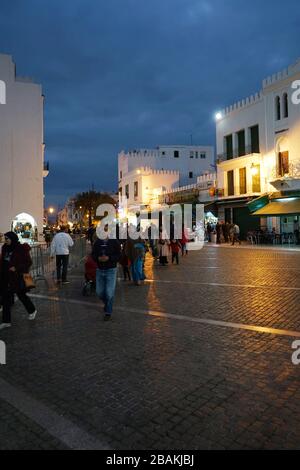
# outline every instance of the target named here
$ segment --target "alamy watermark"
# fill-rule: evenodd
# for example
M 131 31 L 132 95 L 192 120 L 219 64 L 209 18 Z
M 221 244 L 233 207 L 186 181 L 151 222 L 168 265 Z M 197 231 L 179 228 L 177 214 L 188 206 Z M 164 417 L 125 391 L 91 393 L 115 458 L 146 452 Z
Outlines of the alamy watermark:
M 293 90 L 295 90 L 292 94 L 291 99 L 292 103 L 296 105 L 299 105 L 300 103 L 300 80 L 294 80 L 291 86 Z
M 292 361 L 293 365 L 297 365 L 296 366 L 300 365 L 300 340 L 297 340 L 292 343 L 292 349 L 296 351 L 292 354 Z
M 186 204 L 182 205 L 178 204 L 171 205 L 149 206 L 146 211 L 144 206 L 131 206 L 127 207 L 127 200 L 122 200 L 118 210 L 111 204 L 101 204 L 96 211 L 96 215 L 101 219 L 96 230 L 98 238 L 105 239 L 108 233 L 110 238 L 114 239 L 125 240 L 129 238 L 133 240 L 137 240 L 141 238 L 145 240 L 170 240 L 174 239 L 179 240 L 185 239 L 187 244 L 187 249 L 191 251 L 200 250 L 203 248 L 205 239 L 204 208 L 204 204 Z
M 6 83 L 2 80 L 0 80 L 0 104 L 6 104 Z
M 0 341 L 0 365 L 6 365 L 6 345 L 4 341 Z

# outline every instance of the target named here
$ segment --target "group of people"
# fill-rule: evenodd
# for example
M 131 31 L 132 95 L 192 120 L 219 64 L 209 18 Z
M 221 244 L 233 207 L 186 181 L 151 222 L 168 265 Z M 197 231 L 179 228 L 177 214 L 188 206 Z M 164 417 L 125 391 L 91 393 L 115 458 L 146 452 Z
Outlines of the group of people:
M 161 229 L 158 238 L 148 238 L 141 232 L 139 236 L 132 238 L 129 235 L 126 240 L 122 240 L 110 239 L 107 227 L 106 237 L 102 237 L 93 243 L 92 252 L 92 257 L 97 266 L 96 279 L 96 292 L 98 296 L 104 303 L 104 321 L 110 320 L 112 314 L 112 310 L 116 284 L 118 262 L 123 268 L 124 280 L 132 280 L 136 286 L 140 286 L 145 279 L 144 267 L 146 252 L 151 251 L 153 258 L 159 260 L 160 265 L 165 266 L 168 264 L 168 258 L 170 254 L 173 263 L 179 264 L 179 253 L 187 254 L 186 248 L 188 240 L 183 234 L 182 240 L 170 239 L 166 237 Z
M 29 275 L 32 264 L 32 259 L 30 254 L 31 248 L 29 244 L 20 242 L 19 238 L 17 233 L 12 231 L 4 234 L 2 242 L 4 242 L 1 250 L 0 263 L 0 312 L 2 312 L 2 323 L 0 323 L 0 330 L 11 327 L 11 311 L 16 295 L 24 306 L 28 314 L 28 320 L 35 320 L 37 314 L 37 310 L 32 300 L 28 295 L 29 288 L 26 282 L 25 277 Z M 70 249 L 73 245 L 73 241 L 68 232 L 68 227 L 61 227 L 61 230 L 54 237 L 51 244 L 51 258 L 56 257 L 57 277 L 57 283 L 68 284 L 67 278 L 68 264 Z
M 136 238 L 129 238 L 120 241 L 110 236 L 108 226 L 106 226 L 103 237 L 97 239 L 93 242 L 91 255 L 97 267 L 96 274 L 96 292 L 98 296 L 104 303 L 104 321 L 111 318 L 116 285 L 118 262 L 123 266 L 124 279 L 132 280 L 136 285 L 140 285 L 145 279 L 144 264 L 147 251 L 151 251 L 153 258 L 159 260 L 160 265 L 165 266 L 169 263 L 168 259 L 171 254 L 172 263 L 179 264 L 179 254 L 187 255 L 187 244 L 188 240 L 185 233 L 180 240 L 174 239 L 168 239 L 161 229 L 158 237 L 149 238 L 141 236 L 143 232 Z M 24 275 L 29 273 L 32 263 L 30 253 L 31 247 L 27 244 L 21 244 L 16 233 L 8 231 L 4 236 L 4 241 L 0 261 L 0 310 L 3 316 L 0 329 L 11 327 L 11 309 L 16 294 L 27 311 L 29 320 L 35 320 L 37 311 L 28 293 L 28 289 L 24 281 Z M 68 284 L 69 282 L 67 278 L 70 249 L 73 245 L 73 241 L 69 233 L 68 227 L 61 227 L 60 231 L 54 237 L 51 243 L 50 252 L 51 258 L 56 257 L 56 267 L 57 283 Z
M 235 243 L 239 243 L 241 246 L 240 233 L 240 228 L 237 223 L 232 223 L 221 221 L 220 223 L 219 220 L 215 226 L 207 222 L 206 229 L 206 236 L 209 243 L 213 242 L 212 241 L 212 234 L 216 234 L 216 244 L 227 243 L 231 243 L 231 245 L 235 245 Z

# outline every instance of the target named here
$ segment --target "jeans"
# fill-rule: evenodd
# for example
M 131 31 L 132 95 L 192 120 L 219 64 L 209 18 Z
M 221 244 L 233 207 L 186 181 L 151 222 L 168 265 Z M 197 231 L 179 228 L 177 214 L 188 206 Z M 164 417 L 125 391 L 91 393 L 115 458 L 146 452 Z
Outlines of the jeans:
M 111 314 L 112 310 L 115 292 L 117 275 L 117 268 L 111 268 L 109 269 L 97 269 L 96 274 L 96 291 L 97 295 L 104 303 L 104 310 L 106 314 Z
M 69 255 L 57 255 L 56 258 L 57 278 L 58 281 L 62 280 L 64 283 L 67 279 L 67 274 L 69 258 Z
M 12 294 L 10 291 L 6 290 L 2 293 L 3 318 L 2 320 L 3 322 L 4 323 L 11 323 L 11 312 L 12 298 Z M 25 292 L 20 292 L 16 295 L 24 306 L 28 314 L 30 314 L 34 313 L 36 309 L 30 298 L 27 296 Z

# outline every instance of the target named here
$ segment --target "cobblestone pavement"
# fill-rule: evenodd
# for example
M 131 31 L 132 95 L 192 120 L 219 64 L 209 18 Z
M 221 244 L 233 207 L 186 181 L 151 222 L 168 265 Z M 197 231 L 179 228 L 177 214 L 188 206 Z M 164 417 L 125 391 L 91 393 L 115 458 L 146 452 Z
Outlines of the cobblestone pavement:
M 296 449 L 300 447 L 300 367 L 292 364 L 292 343 L 300 334 L 300 252 L 263 249 L 259 250 L 232 248 L 225 249 L 206 246 L 202 251 L 192 252 L 176 266 L 159 267 L 148 256 L 146 264 L 147 280 L 144 286 L 136 287 L 122 280 L 118 282 L 113 322 L 103 322 L 101 303 L 93 296 L 84 299 L 81 295 L 83 276 L 79 269 L 70 275 L 71 284 L 58 289 L 50 282 L 48 288 L 42 281 L 34 294 L 39 313 L 36 322 L 28 322 L 19 303 L 14 308 L 13 328 L 0 332 L 0 339 L 7 343 L 7 365 L 0 366 L 0 449 L 77 448 L 80 439 L 84 448 L 128 449 Z M 267 327 L 264 333 L 256 327 Z M 252 330 L 242 329 L 251 324 Z

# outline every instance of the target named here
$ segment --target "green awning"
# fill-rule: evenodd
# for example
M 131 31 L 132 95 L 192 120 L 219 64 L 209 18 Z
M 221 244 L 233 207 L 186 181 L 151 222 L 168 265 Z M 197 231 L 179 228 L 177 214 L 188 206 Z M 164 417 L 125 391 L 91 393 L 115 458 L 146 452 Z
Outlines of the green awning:
M 264 194 L 264 195 L 257 198 L 256 198 L 248 203 L 247 206 L 249 208 L 250 212 L 254 212 L 260 209 L 261 209 L 269 203 L 269 196 L 266 194 Z
M 300 215 L 300 198 L 281 198 L 279 199 L 270 200 L 268 204 L 267 204 L 250 215 L 255 216 L 259 216 L 263 217 L 272 216 L 281 216 L 285 215 L 289 216 L 294 215 Z

